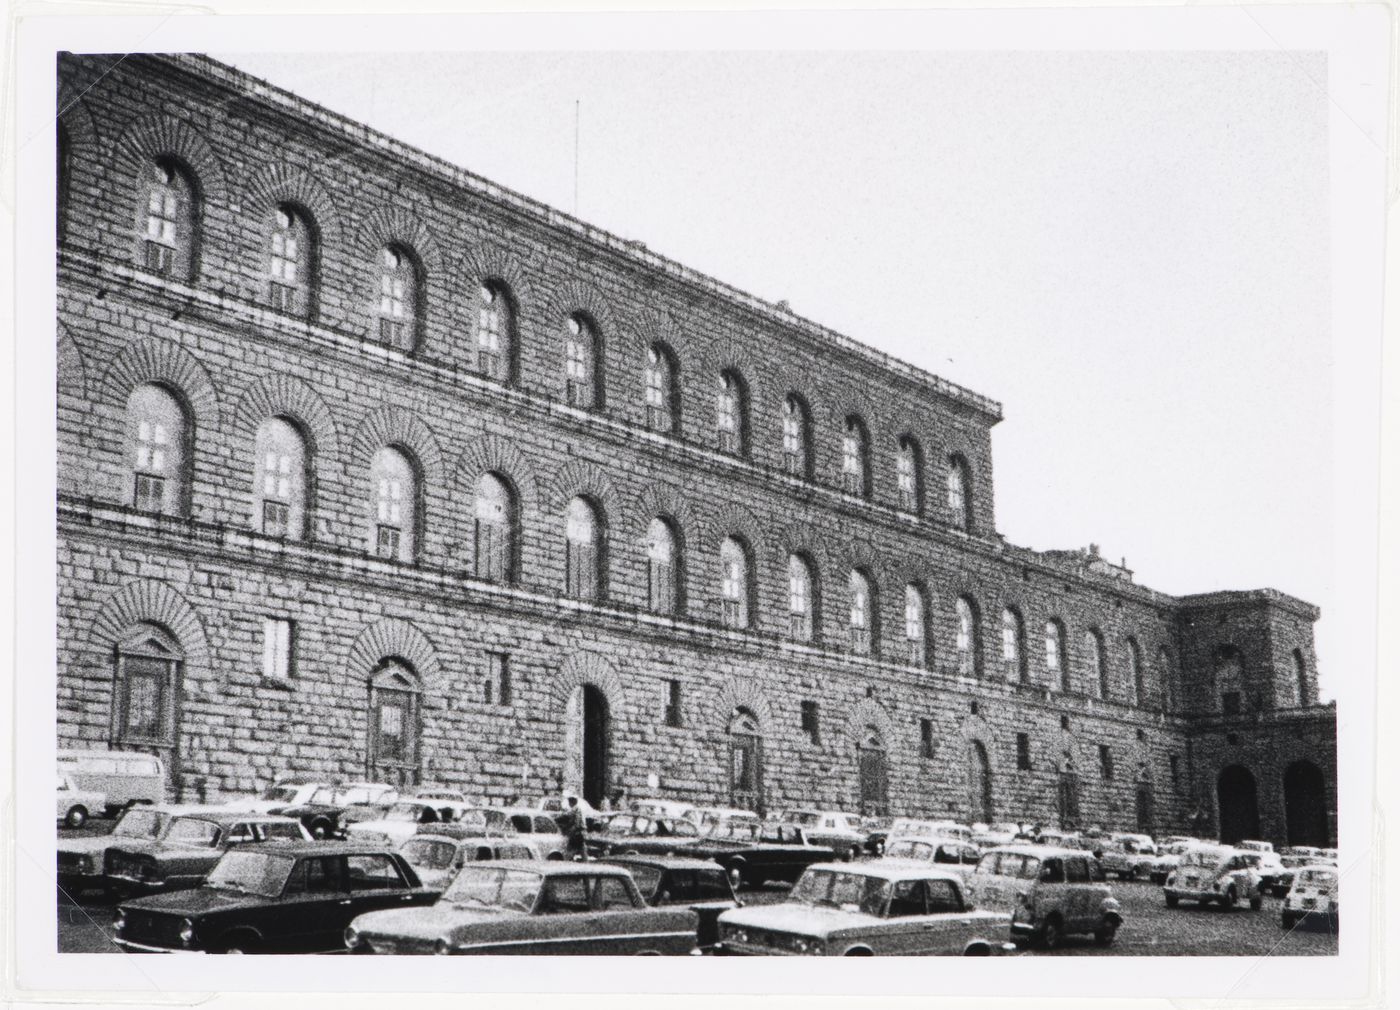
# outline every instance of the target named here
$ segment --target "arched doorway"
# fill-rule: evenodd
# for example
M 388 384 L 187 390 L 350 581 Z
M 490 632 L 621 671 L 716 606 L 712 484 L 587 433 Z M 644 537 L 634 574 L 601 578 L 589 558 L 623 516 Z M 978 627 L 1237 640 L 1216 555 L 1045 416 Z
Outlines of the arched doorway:
M 971 821 L 990 824 L 994 818 L 994 811 L 992 785 L 992 773 L 986 747 L 979 740 L 972 740 L 969 749 L 969 805 Z
M 1136 785 L 1135 798 L 1136 828 L 1139 833 L 1150 835 L 1154 835 L 1154 801 L 1152 785 L 1149 781 L 1141 781 Z
M 885 743 L 877 728 L 868 725 L 863 733 L 858 748 L 859 785 L 860 793 L 860 813 L 866 816 L 882 816 L 888 813 L 888 775 Z
M 1321 770 L 1309 760 L 1299 760 L 1289 765 L 1283 776 L 1287 839 L 1289 845 L 1325 847 L 1329 844 L 1329 837 L 1325 782 Z
M 1079 805 L 1079 783 L 1077 775 L 1071 768 L 1061 772 L 1057 785 L 1056 804 L 1058 827 L 1062 830 L 1074 830 L 1078 828 L 1080 820 Z
M 368 775 L 371 780 L 402 786 L 416 785 L 419 779 L 419 702 L 420 692 L 417 677 L 407 665 L 395 659 L 387 659 L 373 674 L 370 681 L 368 732 Z
M 576 792 L 591 805 L 599 808 L 609 791 L 610 737 L 610 711 L 606 695 L 594 684 L 582 684 L 574 689 L 569 699 L 566 714 L 566 747 L 564 777 L 564 789 Z
M 1232 844 L 1244 839 L 1258 838 L 1259 832 L 1259 823 L 1256 780 L 1249 770 L 1239 765 L 1233 765 L 1222 770 L 1217 781 L 1217 794 L 1221 843 Z
M 737 808 L 763 813 L 762 746 L 758 720 L 752 712 L 740 706 L 733 711 L 728 729 L 730 749 L 730 794 L 733 805 Z
M 180 703 L 184 665 L 184 652 L 176 639 L 154 624 L 140 623 L 133 627 L 115 649 L 115 670 L 111 720 L 113 749 L 157 754 L 165 765 L 166 785 L 173 793 L 180 787 Z

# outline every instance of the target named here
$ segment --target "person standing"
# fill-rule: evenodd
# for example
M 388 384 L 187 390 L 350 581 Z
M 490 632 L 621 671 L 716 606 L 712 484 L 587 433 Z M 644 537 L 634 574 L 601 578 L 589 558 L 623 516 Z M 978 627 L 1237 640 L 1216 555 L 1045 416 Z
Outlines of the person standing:
M 570 794 L 566 800 L 566 806 L 563 814 L 561 826 L 566 838 L 566 851 L 571 859 L 586 859 L 586 819 L 582 810 L 578 804 L 578 797 Z

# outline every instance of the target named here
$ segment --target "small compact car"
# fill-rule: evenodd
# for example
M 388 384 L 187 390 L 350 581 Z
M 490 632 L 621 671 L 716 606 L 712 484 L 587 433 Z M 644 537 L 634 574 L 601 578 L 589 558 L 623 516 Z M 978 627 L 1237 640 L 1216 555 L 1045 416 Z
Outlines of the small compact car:
M 1121 880 L 1149 879 L 1157 853 L 1155 845 L 1149 836 L 1138 834 L 1116 834 L 1106 844 L 1100 857 L 1100 863 L 1106 876 L 1116 876 Z
M 639 954 L 680 955 L 695 951 L 698 916 L 688 908 L 654 908 L 647 906 L 629 872 L 620 866 L 566 861 L 538 861 L 526 863 L 474 864 L 463 868 L 432 907 L 391 909 L 358 916 L 344 932 L 344 944 L 352 953 L 465 955 L 472 954 L 577 954 L 600 955 Z
M 713 862 L 681 857 L 637 855 L 607 858 L 603 862 L 627 868 L 646 902 L 653 907 L 686 906 L 697 913 L 697 943 L 702 953 L 712 950 L 718 940 L 718 919 L 721 914 L 741 905 L 723 868 Z
M 866 833 L 861 826 L 861 819 L 855 814 L 836 811 L 802 810 L 790 810 L 780 820 L 803 828 L 806 839 L 815 845 L 831 847 L 839 860 L 851 861 L 865 851 Z
M 312 796 L 325 789 L 334 788 L 328 783 L 315 781 L 289 780 L 277 781 L 257 796 L 237 797 L 229 800 L 225 803 L 226 809 L 255 813 L 282 813 L 283 808 L 297 806 L 309 802 Z
M 1313 864 L 1296 869 L 1293 885 L 1284 900 L 1281 916 L 1281 923 L 1284 929 L 1291 929 L 1301 923 L 1320 924 L 1334 932 L 1339 930 L 1338 873 L 1336 865 L 1326 864 Z
M 68 774 L 58 773 L 57 778 L 57 821 L 69 828 L 77 829 L 83 826 L 94 812 L 104 812 L 107 800 L 105 793 L 79 788 Z
M 1152 884 L 1163 885 L 1169 875 L 1177 868 L 1184 853 L 1202 844 L 1198 839 L 1178 839 L 1165 842 L 1158 846 L 1157 853 L 1153 858 L 1148 876 Z
M 981 850 L 970 842 L 933 836 L 905 836 L 889 841 L 884 854 L 886 860 L 900 859 L 929 864 L 954 872 L 966 870 L 978 863 L 981 857 Z
M 1014 945 L 1008 941 L 1009 916 L 973 907 L 958 876 L 914 864 L 884 860 L 854 865 L 837 863 L 818 864 L 807 869 L 782 904 L 751 906 L 723 913 L 719 918 L 721 953 L 729 955 L 919 956 L 938 955 L 992 955 L 1012 952 Z
M 1167 907 L 1176 907 L 1181 900 L 1191 900 L 1201 905 L 1215 903 L 1228 910 L 1235 908 L 1240 900 L 1247 900 L 1252 910 L 1262 908 L 1262 896 L 1258 887 L 1259 878 L 1251 866 L 1250 854 L 1231 847 L 1201 844 L 1183 854 L 1177 867 L 1165 880 L 1164 894 Z
M 887 842 L 901 837 L 914 836 L 949 838 L 970 842 L 973 834 L 970 827 L 950 821 L 902 817 L 895 817 L 887 833 Z
M 289 818 L 226 811 L 179 815 L 160 838 L 155 840 L 130 839 L 105 851 L 104 876 L 107 887 L 122 898 L 198 887 L 227 850 L 239 846 L 272 840 L 311 840 L 300 822 Z
M 200 887 L 121 903 L 114 919 L 115 943 L 131 952 L 200 951 L 210 953 L 300 953 L 342 950 L 343 931 L 358 914 L 432 904 L 441 891 L 423 886 L 403 857 L 379 847 L 340 842 L 286 843 L 272 842 L 227 851 Z
M 687 850 L 700 841 L 700 832 L 694 823 L 687 819 L 628 813 L 619 813 L 608 817 L 604 831 L 587 833 L 585 843 L 587 854 L 595 857 L 615 854 L 645 854 L 662 855 Z
M 1097 859 L 1085 851 L 1026 845 L 996 847 L 983 854 L 974 871 L 967 878 L 969 891 L 979 906 L 1011 913 L 1011 934 L 1020 941 L 1037 941 L 1048 950 L 1058 947 L 1067 934 L 1091 934 L 1098 945 L 1111 945 L 1124 921 L 1119 903 L 1113 896 Z
M 566 858 L 567 841 L 554 817 L 537 809 L 522 807 L 474 807 L 459 814 L 455 826 L 484 835 L 511 837 L 530 849 L 535 859 L 557 860 Z
M 461 867 L 471 862 L 507 860 L 532 860 L 537 857 L 530 848 L 515 838 L 476 836 L 470 835 L 459 837 L 435 831 L 419 833 L 402 844 L 398 851 L 409 863 L 426 886 L 444 890 Z
M 685 854 L 692 858 L 713 860 L 725 868 L 735 889 L 759 886 L 768 881 L 795 882 L 810 865 L 831 861 L 836 855 L 830 846 L 812 844 L 804 829 L 795 825 L 741 820 L 734 820 L 717 823 L 707 835 L 685 848 Z
M 195 806 L 161 805 L 141 805 L 126 809 L 109 834 L 59 839 L 57 847 L 57 879 L 59 888 L 74 897 L 88 890 L 107 890 L 104 873 L 106 855 L 109 848 L 122 846 L 134 841 L 146 842 L 158 840 L 164 835 L 177 816 L 202 812 L 219 812 L 217 808 Z

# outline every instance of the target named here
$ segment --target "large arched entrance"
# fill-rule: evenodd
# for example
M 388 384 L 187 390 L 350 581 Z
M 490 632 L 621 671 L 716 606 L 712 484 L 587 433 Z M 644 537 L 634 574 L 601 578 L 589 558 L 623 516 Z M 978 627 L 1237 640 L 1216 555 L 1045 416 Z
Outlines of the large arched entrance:
M 861 814 L 867 816 L 882 816 L 888 813 L 888 773 L 885 743 L 878 729 L 872 726 L 865 729 L 858 748 L 860 805 Z
M 969 805 L 971 821 L 990 824 L 994 819 L 994 812 L 991 769 L 988 755 L 985 747 L 979 740 L 972 740 L 969 749 Z
M 1232 844 L 1244 839 L 1253 839 L 1259 836 L 1259 822 L 1256 779 L 1248 769 L 1239 765 L 1232 765 L 1221 771 L 1217 781 L 1217 794 L 1221 843 Z
M 730 749 L 730 792 L 732 804 L 737 808 L 763 813 L 762 744 L 757 717 L 749 710 L 740 706 L 733 711 L 728 729 Z
M 1289 765 L 1283 776 L 1287 839 L 1289 845 L 1325 847 L 1329 844 L 1329 837 L 1325 782 L 1321 770 L 1309 760 L 1299 760 Z
M 597 686 L 588 683 L 577 686 L 569 697 L 566 713 L 566 747 L 564 777 L 564 789 L 576 792 L 591 805 L 599 808 L 609 791 L 610 737 L 610 713 L 607 698 Z
M 1135 807 L 1137 831 L 1143 834 L 1154 835 L 1154 803 L 1152 785 L 1147 781 L 1140 781 L 1137 785 L 1135 793 Z

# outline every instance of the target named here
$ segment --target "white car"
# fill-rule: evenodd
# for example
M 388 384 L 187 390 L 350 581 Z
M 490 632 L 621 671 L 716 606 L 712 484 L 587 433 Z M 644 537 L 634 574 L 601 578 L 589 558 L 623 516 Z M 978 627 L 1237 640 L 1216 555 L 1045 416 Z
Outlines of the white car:
M 1183 899 L 1194 901 L 1201 905 L 1217 903 L 1227 910 L 1233 909 L 1241 899 L 1248 900 L 1250 908 L 1257 911 L 1262 907 L 1262 896 L 1259 890 L 1259 877 L 1251 865 L 1252 858 L 1259 853 L 1223 846 L 1202 845 L 1191 848 L 1183 855 L 1177 868 L 1168 875 L 1164 887 L 1165 902 L 1170 909 Z
M 304 782 L 285 781 L 272 784 L 257 797 L 238 797 L 230 800 L 224 805 L 227 809 L 241 812 L 258 813 L 267 813 L 291 806 L 298 806 L 311 802 L 313 795 L 323 788 L 328 788 L 328 784 L 323 782 Z
M 431 801 L 401 800 L 392 805 L 381 819 L 352 822 L 346 828 L 347 840 L 365 842 L 375 841 L 387 843 L 396 848 L 420 831 L 420 825 L 435 825 L 455 821 L 470 808 L 448 801 Z
M 70 828 L 79 828 L 83 826 L 94 811 L 103 812 L 107 799 L 106 794 L 94 791 L 78 789 L 68 774 L 57 774 L 57 820 Z
M 1338 872 L 1336 865 L 1326 864 L 1316 864 L 1297 868 L 1292 887 L 1285 898 L 1281 914 L 1281 924 L 1286 929 L 1291 929 L 1302 922 L 1320 922 L 1335 932 L 1339 927 Z
M 1273 853 L 1274 849 L 1273 844 L 1267 841 L 1253 840 L 1244 840 L 1237 843 L 1236 847 L 1243 850 L 1264 853 Z

